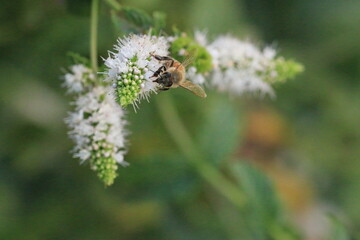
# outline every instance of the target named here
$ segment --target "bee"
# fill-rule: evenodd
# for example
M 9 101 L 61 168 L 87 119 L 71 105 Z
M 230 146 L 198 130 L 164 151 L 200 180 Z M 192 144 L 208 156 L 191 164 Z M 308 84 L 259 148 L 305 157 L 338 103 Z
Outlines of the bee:
M 153 54 L 150 55 L 163 64 L 158 70 L 154 72 L 153 76 L 150 78 L 157 77 L 153 82 L 159 83 L 161 87 L 159 90 L 165 91 L 171 88 L 175 88 L 180 87 L 184 88 L 190 91 L 194 94 L 202 98 L 204 98 L 207 96 L 204 90 L 198 85 L 186 80 L 186 66 L 191 63 L 191 58 L 188 58 L 182 63 L 168 56 L 161 56 Z

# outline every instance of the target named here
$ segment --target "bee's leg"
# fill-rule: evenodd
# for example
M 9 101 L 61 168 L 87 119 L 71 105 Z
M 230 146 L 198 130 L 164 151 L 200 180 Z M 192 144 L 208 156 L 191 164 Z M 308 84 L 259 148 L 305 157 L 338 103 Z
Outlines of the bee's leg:
M 163 80 L 163 76 L 161 74 L 159 77 L 152 81 L 157 83 L 159 84 L 162 84 Z
M 169 67 L 172 67 L 174 62 L 174 60 L 170 57 L 166 56 L 152 55 L 153 57 L 159 61 L 166 61 L 170 62 Z
M 164 72 L 162 71 L 167 69 L 166 68 L 165 66 L 161 66 L 158 70 L 154 72 L 154 73 L 150 78 L 154 77 L 158 77 L 161 72 Z

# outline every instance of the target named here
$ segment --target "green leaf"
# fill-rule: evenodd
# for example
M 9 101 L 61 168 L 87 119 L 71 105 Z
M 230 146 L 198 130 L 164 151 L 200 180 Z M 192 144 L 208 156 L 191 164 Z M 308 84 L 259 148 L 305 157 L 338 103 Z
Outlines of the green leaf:
M 86 66 L 90 66 L 90 62 L 89 59 L 86 58 L 77 53 L 73 52 L 68 52 L 67 55 L 68 56 L 70 60 L 70 64 L 68 65 L 77 64 L 82 64 Z
M 153 21 L 151 17 L 144 11 L 140 9 L 129 7 L 123 7 L 122 10 L 123 13 L 125 18 L 130 22 L 139 27 L 146 29 L 151 28 L 149 27 L 153 26 Z
M 269 227 L 268 234 L 272 240 L 298 240 L 303 239 L 298 233 L 295 229 L 286 224 L 282 224 L 276 223 Z
M 258 170 L 249 164 L 243 161 L 235 164 L 231 168 L 232 173 L 238 182 L 242 187 L 244 191 L 248 197 L 249 208 L 248 208 L 250 212 L 249 221 L 250 226 L 253 230 L 254 234 L 257 239 L 265 239 L 266 234 L 267 230 L 280 215 L 280 210 L 279 203 L 275 194 L 271 183 L 265 175 L 264 175 Z
M 133 162 L 130 167 L 121 173 L 121 179 L 126 180 L 126 184 L 124 184 L 123 188 L 130 187 L 129 189 L 126 189 L 129 195 L 135 195 L 140 193 L 141 191 L 142 197 L 149 198 L 155 198 L 172 201 L 182 199 L 189 199 L 196 192 L 200 191 L 199 184 L 200 182 L 197 176 L 191 169 L 181 156 L 175 155 L 155 155 L 153 156 L 145 157 L 144 161 L 137 162 Z M 136 184 L 136 189 L 130 188 Z
M 90 7 L 91 1 L 85 0 L 71 1 L 73 0 L 66 0 L 66 7 L 69 12 L 75 15 L 85 16 L 89 16 L 88 15 L 90 11 Z
M 160 34 L 161 30 L 165 28 L 166 22 L 166 14 L 161 12 L 156 11 L 151 16 L 146 12 L 141 9 L 136 8 L 132 7 L 122 6 L 115 0 L 105 0 L 111 9 L 111 16 L 112 22 L 118 32 L 121 30 L 122 31 L 127 33 L 134 32 L 138 33 L 140 31 L 151 29 L 153 34 Z M 123 23 L 122 17 L 124 21 Z
M 113 24 L 113 26 L 115 30 L 116 36 L 117 36 L 121 35 L 121 31 L 123 28 L 121 18 L 115 13 L 117 12 L 113 10 L 110 12 L 111 16 L 111 20 Z
M 345 227 L 340 221 L 338 218 L 330 214 L 329 219 L 331 222 L 331 229 L 330 234 L 332 235 L 328 238 L 331 240 L 350 240 L 350 237 Z
M 297 232 L 285 219 L 282 207 L 275 191 L 274 190 L 272 182 L 259 170 L 247 162 L 242 161 L 231 166 L 230 170 L 237 181 L 242 187 L 248 198 L 248 211 L 249 220 L 248 218 L 249 225 L 256 239 L 292 240 L 301 239 Z
M 153 23 L 155 34 L 160 33 L 161 30 L 165 28 L 166 24 L 166 15 L 165 13 L 156 11 L 156 12 L 153 13 Z
M 203 152 L 206 156 L 207 160 L 212 162 L 218 164 L 228 158 L 233 153 L 235 148 L 239 144 L 237 142 L 240 130 L 236 108 L 234 110 L 234 106 L 225 101 L 228 99 L 217 98 L 210 109 L 210 111 L 206 113 L 203 124 L 199 126 L 198 139 L 199 145 Z

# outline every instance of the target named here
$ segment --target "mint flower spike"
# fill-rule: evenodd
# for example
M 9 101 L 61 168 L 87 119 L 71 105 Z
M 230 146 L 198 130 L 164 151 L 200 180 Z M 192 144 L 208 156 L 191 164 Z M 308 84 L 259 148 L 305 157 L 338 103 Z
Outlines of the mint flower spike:
M 89 85 L 78 93 L 73 103 L 75 110 L 68 115 L 65 121 L 70 129 L 69 135 L 75 143 L 73 151 L 73 156 L 80 159 L 80 163 L 88 162 L 92 170 L 94 170 L 106 186 L 112 185 L 117 175 L 118 164 L 125 166 L 128 164 L 124 161 L 124 156 L 126 152 L 125 143 L 127 134 L 125 130 L 126 121 L 124 119 L 125 112 L 116 104 L 113 98 L 109 93 L 110 89 L 109 87 Z M 84 82 L 93 81 L 89 77 L 88 73 L 92 71 L 88 68 L 84 66 L 76 68 L 72 67 L 70 69 L 86 69 L 82 75 L 78 72 L 71 72 L 66 75 L 65 79 L 77 78 L 77 81 L 72 81 L 75 85 L 79 82 Z M 71 83 L 64 84 L 70 89 L 74 88 Z
M 161 63 L 152 57 L 151 54 L 167 56 L 168 54 L 168 41 L 165 37 L 161 37 L 148 35 L 135 35 L 133 34 L 119 39 L 114 52 L 110 52 L 109 57 L 105 60 L 106 72 L 105 70 L 106 77 L 105 81 L 110 81 L 114 89 L 114 94 L 116 99 L 120 106 L 125 107 L 132 103 L 136 108 L 141 99 L 147 99 L 152 92 L 156 93 L 158 91 L 159 85 L 153 82 L 150 78 L 160 67 Z
M 228 92 L 233 95 L 241 95 L 245 93 L 258 93 L 261 95 L 267 95 L 274 96 L 274 92 L 268 82 L 266 82 L 267 76 L 277 77 L 277 73 L 274 67 L 274 60 L 277 52 L 271 47 L 267 47 L 262 50 L 253 44 L 247 41 L 242 41 L 228 35 L 219 37 L 207 47 L 213 58 L 213 69 L 210 80 L 210 85 L 219 90 L 219 91 Z

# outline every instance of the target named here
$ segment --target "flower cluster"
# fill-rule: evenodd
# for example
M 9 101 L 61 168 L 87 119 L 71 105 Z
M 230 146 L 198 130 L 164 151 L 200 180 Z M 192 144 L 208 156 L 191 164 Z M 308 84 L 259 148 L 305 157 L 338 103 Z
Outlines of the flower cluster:
M 270 84 L 291 78 L 302 71 L 302 66 L 294 61 L 288 61 L 281 57 L 277 57 L 275 49 L 268 47 L 261 49 L 249 42 L 239 40 L 230 36 L 221 36 L 209 44 L 206 35 L 202 32 L 195 32 L 194 37 L 183 34 L 178 34 L 173 37 L 166 37 L 146 35 L 132 35 L 119 39 L 114 52 L 110 52 L 109 56 L 105 61 L 105 70 L 102 77 L 98 77 L 84 64 L 77 64 L 70 67 L 70 72 L 65 74 L 63 85 L 67 88 L 67 92 L 74 95 L 74 109 L 65 120 L 70 129 L 69 134 L 76 144 L 73 151 L 75 157 L 89 164 L 91 168 L 106 185 L 111 185 L 117 176 L 118 164 L 123 165 L 128 164 L 124 161 L 126 137 L 124 113 L 121 107 L 125 107 L 130 104 L 136 105 L 143 98 L 148 98 L 150 93 L 159 91 L 160 85 L 154 82 L 152 76 L 163 64 L 154 58 L 152 55 L 169 56 L 182 63 L 186 68 L 186 78 L 194 83 L 212 87 L 218 90 L 228 92 L 234 95 L 238 95 L 248 92 L 256 92 L 273 95 L 273 91 Z
M 161 64 L 150 55 L 154 54 L 166 56 L 168 53 L 168 42 L 166 38 L 147 35 L 131 35 L 129 36 L 118 40 L 118 44 L 115 47 L 115 52 L 110 52 L 109 57 L 105 60 L 107 80 L 110 80 L 115 91 L 115 96 L 119 104 L 124 107 L 130 104 L 136 104 L 140 99 L 145 98 L 147 99 L 150 93 L 158 91 L 158 84 L 153 82 L 150 78 L 156 70 L 160 68 Z
M 113 98 L 109 93 L 109 88 L 96 83 L 96 79 L 89 68 L 83 65 L 75 65 L 70 68 L 71 72 L 65 75 L 65 84 L 69 90 L 76 88 L 78 93 L 73 101 L 74 111 L 69 114 L 65 121 L 68 125 L 70 129 L 69 134 L 74 141 L 76 145 L 73 150 L 74 157 L 79 158 L 82 162 L 89 162 L 91 169 L 95 171 L 100 179 L 108 186 L 112 184 L 117 175 L 117 164 L 125 165 L 128 164 L 124 161 L 125 147 L 125 140 L 126 134 L 124 127 L 126 123 L 123 110 L 117 105 Z M 80 83 L 88 83 L 86 88 L 82 85 L 81 89 L 73 86 Z
M 277 73 L 274 68 L 274 60 L 276 53 L 273 48 L 267 47 L 262 50 L 250 42 L 242 41 L 230 36 L 220 36 L 207 47 L 213 58 L 213 69 L 211 79 L 211 85 L 221 91 L 227 91 L 235 95 L 239 95 L 248 92 L 260 92 L 260 93 L 273 95 L 273 91 L 269 83 L 265 81 L 266 76 L 276 77 Z
M 270 82 L 271 83 L 283 81 L 293 77 L 303 70 L 303 66 L 291 60 L 287 61 L 281 57 L 277 57 L 275 49 L 268 47 L 261 49 L 252 43 L 247 41 L 243 41 L 228 35 L 219 37 L 206 47 L 213 57 L 213 68 L 210 80 L 210 85 L 221 91 L 226 91 L 234 95 L 240 95 L 247 92 L 274 95 Z
M 161 65 L 159 61 L 150 56 L 154 54 L 164 56 L 169 55 L 186 66 L 186 78 L 196 84 L 203 84 L 214 88 L 220 91 L 226 91 L 233 95 L 241 95 L 245 93 L 256 93 L 274 95 L 271 84 L 276 82 L 280 82 L 293 77 L 302 71 L 302 66 L 294 61 L 288 61 L 281 57 L 277 57 L 275 49 L 268 47 L 261 49 L 250 42 L 240 40 L 228 35 L 219 37 L 209 44 L 205 33 L 196 31 L 193 37 L 180 33 L 173 37 L 162 37 L 146 35 L 133 35 L 120 39 L 115 47 L 115 52 L 111 52 L 109 57 L 105 61 L 107 79 L 112 83 L 117 101 L 123 108 L 132 103 L 135 107 L 141 98 L 148 98 L 149 93 L 159 91 L 159 85 L 150 78 Z

